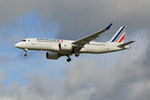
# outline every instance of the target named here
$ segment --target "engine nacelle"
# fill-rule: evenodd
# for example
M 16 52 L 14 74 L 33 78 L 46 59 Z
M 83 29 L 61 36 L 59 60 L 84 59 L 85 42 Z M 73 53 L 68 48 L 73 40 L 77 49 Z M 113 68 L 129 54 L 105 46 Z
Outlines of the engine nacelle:
M 46 58 L 49 59 L 54 59 L 54 60 L 59 58 L 61 56 L 57 53 L 53 52 L 46 52 Z
M 72 45 L 70 44 L 63 43 L 59 43 L 59 49 L 62 50 L 67 51 L 71 51 L 72 49 Z

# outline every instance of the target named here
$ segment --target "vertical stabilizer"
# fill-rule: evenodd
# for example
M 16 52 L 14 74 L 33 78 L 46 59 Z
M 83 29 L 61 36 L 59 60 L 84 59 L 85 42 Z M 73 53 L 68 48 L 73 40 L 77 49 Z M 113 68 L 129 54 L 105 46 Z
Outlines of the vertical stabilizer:
M 111 39 L 110 42 L 114 42 L 123 43 L 125 36 L 126 31 L 125 28 L 127 27 L 123 26 L 119 28 L 119 29 Z

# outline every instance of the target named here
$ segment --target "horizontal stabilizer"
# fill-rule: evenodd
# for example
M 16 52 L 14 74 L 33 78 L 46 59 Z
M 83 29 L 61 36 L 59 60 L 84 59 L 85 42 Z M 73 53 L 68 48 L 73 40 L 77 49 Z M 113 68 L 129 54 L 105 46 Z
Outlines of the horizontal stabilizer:
M 118 45 L 118 47 L 123 47 L 130 44 L 136 42 L 134 41 L 131 41 Z

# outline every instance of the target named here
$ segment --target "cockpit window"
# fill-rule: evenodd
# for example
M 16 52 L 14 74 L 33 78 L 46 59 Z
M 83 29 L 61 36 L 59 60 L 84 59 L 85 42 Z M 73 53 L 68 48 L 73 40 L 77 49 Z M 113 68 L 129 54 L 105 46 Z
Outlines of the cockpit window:
M 22 42 L 26 42 L 26 40 L 21 40 Z

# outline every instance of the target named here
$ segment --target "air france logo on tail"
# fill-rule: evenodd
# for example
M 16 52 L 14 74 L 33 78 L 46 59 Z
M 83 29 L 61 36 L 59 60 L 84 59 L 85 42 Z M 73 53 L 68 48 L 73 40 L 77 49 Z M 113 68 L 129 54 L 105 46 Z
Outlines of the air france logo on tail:
M 120 27 L 120 28 L 112 38 L 110 41 L 111 42 L 123 43 L 125 36 L 126 31 L 125 28 L 127 27 L 124 26 L 122 27 Z
M 124 42 L 125 34 L 126 31 L 124 31 L 122 35 L 120 37 L 117 42 L 119 43 L 123 43 Z

